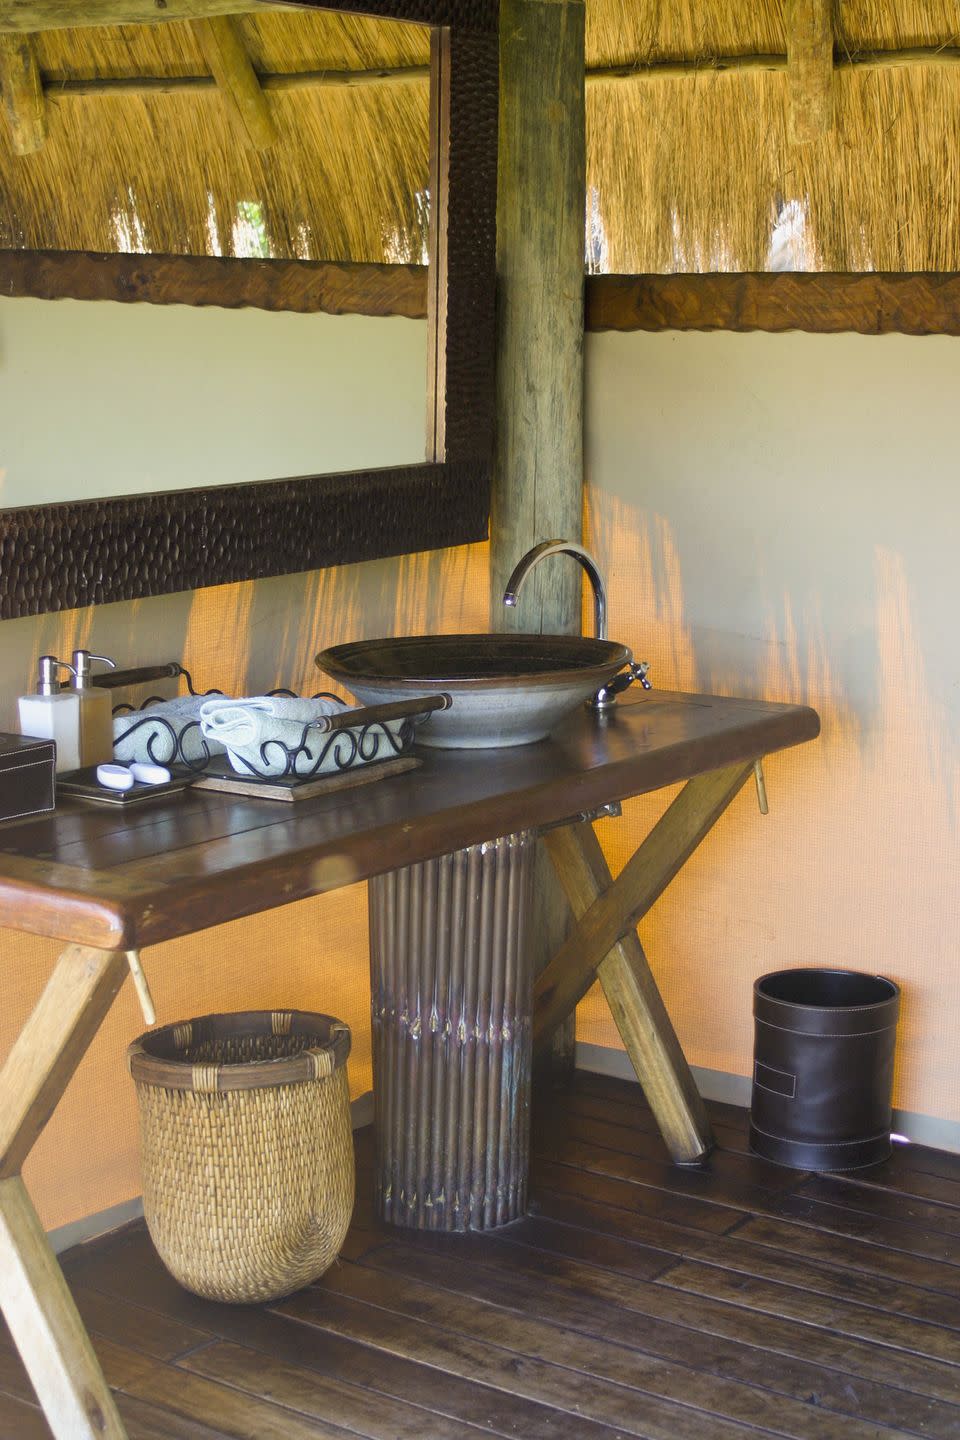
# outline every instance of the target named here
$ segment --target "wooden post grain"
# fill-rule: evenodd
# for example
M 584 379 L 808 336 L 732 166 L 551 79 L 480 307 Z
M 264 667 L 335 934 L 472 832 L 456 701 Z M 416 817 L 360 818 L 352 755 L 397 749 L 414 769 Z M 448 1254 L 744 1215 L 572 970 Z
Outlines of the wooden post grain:
M 710 1150 L 713 1138 L 703 1104 L 634 928 L 676 874 L 752 774 L 753 762 L 712 772 L 689 781 L 614 882 L 591 825 L 582 824 L 551 831 L 543 840 L 578 924 L 552 962 L 542 971 L 535 988 L 534 1051 L 545 1049 L 556 1025 L 575 1008 L 595 977 L 599 979 L 625 1047 L 673 1159 L 679 1163 L 695 1161 Z
M 41 149 L 47 137 L 47 111 L 41 77 L 32 41 L 30 35 L 0 35 L 0 81 L 15 154 L 19 156 L 29 155 Z
M 34 1010 L 14 1044 L 0 1073 L 0 1305 L 56 1440 L 124 1440 L 126 1434 L 88 1336 L 18 1171 L 56 1106 L 120 988 L 127 970 L 127 954 L 72 945 L 63 952 Z
M 127 1434 L 63 1275 L 19 1175 L 0 1180 L 0 1297 L 4 1314 L 56 1440 L 124 1440 Z
M 613 944 L 599 964 L 596 971 L 625 1048 L 672 1157 L 677 1164 L 699 1161 L 712 1148 L 713 1140 L 709 1120 L 637 935 L 632 929 Z M 546 838 L 549 852 L 575 913 L 581 913 L 592 897 L 602 896 L 610 881 L 610 872 L 591 825 L 584 824 L 555 832 Z
M 579 921 L 576 930 L 538 978 L 535 995 L 534 1043 L 535 1047 L 587 992 L 595 971 L 615 943 L 639 923 L 753 773 L 753 761 L 698 776 L 687 783 L 618 876 L 612 883 L 595 837 L 587 825 L 555 831 L 545 836 L 545 844 L 556 867 L 560 870 L 567 897 Z M 576 834 L 596 849 L 594 870 L 607 878 L 599 890 L 585 873 L 575 883 L 572 878 L 570 857 Z
M 787 34 L 787 59 L 790 93 L 789 138 L 794 143 L 806 143 L 817 139 L 832 130 L 834 121 L 833 0 L 787 0 L 786 12 Z
M 551 538 L 581 539 L 583 519 L 583 321 L 585 157 L 585 7 L 581 0 L 502 0 L 500 11 L 500 143 L 498 173 L 498 283 L 497 446 L 491 520 L 491 629 L 552 633 L 580 633 L 582 572 L 574 561 L 559 556 L 539 566 L 531 576 L 515 611 L 502 605 L 504 586 L 517 560 L 536 543 Z M 539 846 L 534 873 L 534 911 L 531 933 L 536 969 L 543 965 L 563 940 L 569 918 L 552 869 Z M 572 1016 L 556 1037 L 555 1058 L 557 1074 L 573 1069 L 574 1033 Z

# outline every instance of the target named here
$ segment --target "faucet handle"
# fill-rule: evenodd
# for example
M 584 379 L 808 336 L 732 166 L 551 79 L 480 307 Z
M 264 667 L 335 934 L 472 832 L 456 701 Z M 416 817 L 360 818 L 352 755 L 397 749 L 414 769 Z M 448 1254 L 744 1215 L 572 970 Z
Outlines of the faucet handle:
M 611 708 L 615 704 L 616 696 L 637 682 L 647 691 L 653 688 L 648 678 L 649 664 L 645 661 L 637 663 L 632 661 L 616 675 L 587 702 L 589 708 L 601 712 Z

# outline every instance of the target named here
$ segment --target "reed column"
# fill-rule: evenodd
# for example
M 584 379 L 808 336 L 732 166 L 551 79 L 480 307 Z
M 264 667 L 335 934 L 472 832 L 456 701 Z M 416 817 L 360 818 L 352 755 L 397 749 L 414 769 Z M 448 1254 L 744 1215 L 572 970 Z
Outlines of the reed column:
M 426 1230 L 457 1231 L 491 1228 L 519 1218 L 526 1209 L 531 1061 L 532 959 L 526 936 L 535 841 L 532 832 L 521 832 L 381 876 L 369 881 L 377 1205 L 382 1218 L 394 1224 Z

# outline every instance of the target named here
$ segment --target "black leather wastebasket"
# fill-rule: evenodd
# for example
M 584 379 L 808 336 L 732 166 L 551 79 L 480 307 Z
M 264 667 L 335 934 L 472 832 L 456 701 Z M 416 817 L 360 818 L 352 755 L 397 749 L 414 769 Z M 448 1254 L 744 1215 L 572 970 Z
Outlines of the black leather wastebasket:
M 890 1155 L 891 1104 L 895 1039 L 900 997 L 899 987 L 886 978 L 851 971 L 824 969 L 791 969 L 764 975 L 754 985 L 755 1048 L 750 1124 L 750 1147 L 770 1160 L 793 1167 L 817 1170 L 845 1170 L 877 1163 Z

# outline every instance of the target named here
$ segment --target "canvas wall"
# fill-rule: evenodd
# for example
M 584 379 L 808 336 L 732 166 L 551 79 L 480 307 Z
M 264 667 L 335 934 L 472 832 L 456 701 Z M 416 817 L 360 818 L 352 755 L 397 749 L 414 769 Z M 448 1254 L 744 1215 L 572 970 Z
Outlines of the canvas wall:
M 845 966 L 887 974 L 904 987 L 895 1100 L 904 1110 L 951 1123 L 942 1136 L 960 1145 L 960 1075 L 956 1045 L 960 1016 L 960 671 L 956 398 L 960 381 L 960 343 L 947 337 L 661 333 L 587 337 L 587 440 L 590 536 L 610 579 L 610 630 L 651 662 L 655 685 L 812 704 L 823 717 L 822 739 L 767 762 L 771 814 L 762 819 L 749 786 L 656 907 L 640 932 L 688 1053 L 696 1065 L 745 1077 L 752 1067 L 751 985 L 763 971 L 794 965 Z M 669 796 L 627 805 L 625 824 L 605 826 L 614 866 L 621 864 Z M 580 1007 L 579 1039 L 615 1047 L 618 1037 L 596 993 Z
M 823 739 L 767 762 L 771 815 L 761 820 L 748 788 L 658 905 L 641 933 L 692 1062 L 741 1077 L 751 1069 L 750 986 L 763 970 L 791 964 L 842 964 L 889 973 L 905 987 L 896 1099 L 903 1109 L 957 1126 L 960 1098 L 954 1039 L 960 1017 L 957 803 L 960 798 L 960 693 L 954 628 L 960 585 L 954 550 L 959 518 L 951 416 L 960 373 L 960 345 L 945 339 L 667 334 L 587 337 L 588 537 L 609 572 L 611 632 L 651 661 L 656 685 L 804 701 L 822 713 Z M 201 681 L 240 690 L 313 681 L 312 657 L 322 645 L 363 635 L 488 627 L 485 545 L 0 625 L 0 726 L 12 722 L 12 700 L 41 653 L 90 643 L 126 663 L 181 656 Z M 329 1008 L 354 1026 L 353 1094 L 370 1086 L 365 895 L 359 886 L 144 952 L 162 1021 L 212 1010 L 283 1004 Z M 27 1178 L 50 1227 L 102 1210 L 138 1193 L 134 1102 L 122 1052 L 142 1026 L 132 989 L 125 990 L 28 1165 Z M 0 1053 L 6 1050 L 49 971 L 57 946 L 6 931 L 0 934 L 4 980 Z M 624 821 L 599 827 L 616 870 L 670 797 L 664 795 L 626 805 Z M 601 999 L 592 994 L 579 1010 L 579 1039 L 608 1048 L 619 1044 Z

